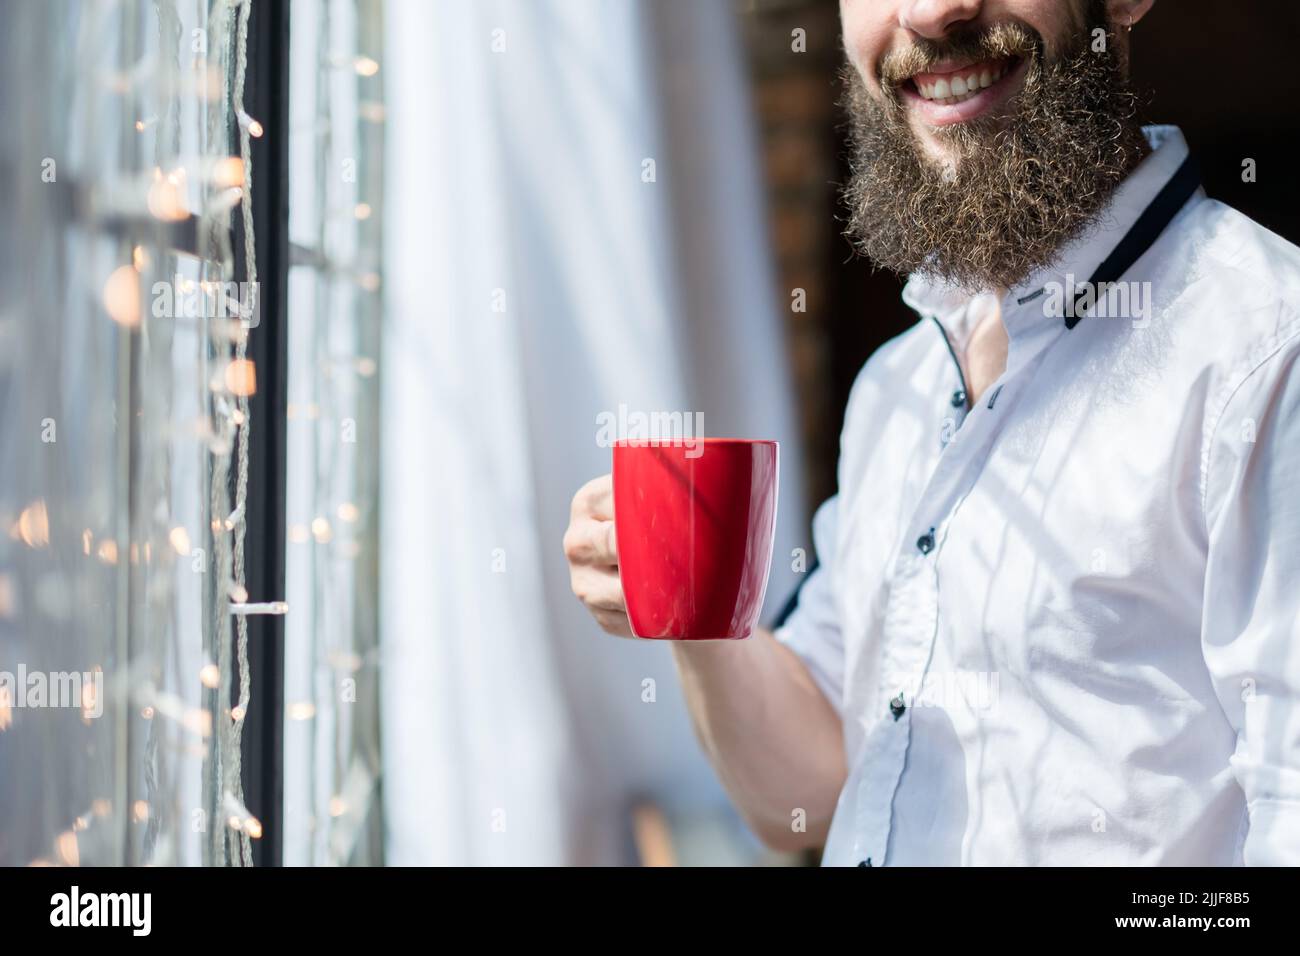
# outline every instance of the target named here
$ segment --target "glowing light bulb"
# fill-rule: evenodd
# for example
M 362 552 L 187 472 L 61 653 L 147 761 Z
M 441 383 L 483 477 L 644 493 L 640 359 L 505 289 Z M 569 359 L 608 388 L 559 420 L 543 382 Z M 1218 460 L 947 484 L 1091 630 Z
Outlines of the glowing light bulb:
M 185 527 L 181 526 L 176 526 L 169 532 L 169 542 L 178 555 L 186 556 L 190 554 L 191 550 L 191 540 Z
M 233 359 L 226 369 L 224 377 L 226 388 L 233 394 L 240 397 L 252 396 L 256 390 L 256 375 L 254 361 L 246 359 Z
M 77 836 L 74 831 L 68 830 L 60 834 L 56 840 L 56 848 L 62 863 L 66 866 L 79 866 L 79 852 Z
M 139 274 L 133 266 L 120 266 L 112 272 L 105 283 L 102 296 L 103 304 L 110 317 L 116 322 L 131 329 L 139 324 L 141 317 L 141 297 L 139 283 Z
M 47 509 L 43 499 L 36 499 L 20 513 L 16 527 L 17 536 L 29 547 L 34 548 L 45 547 L 49 542 L 49 521 Z
M 160 169 L 155 175 L 155 179 L 148 192 L 146 204 L 151 215 L 162 222 L 177 222 L 187 220 L 191 214 L 185 203 L 184 170 L 179 170 L 162 177 Z
M 312 719 L 316 714 L 316 708 L 314 703 L 310 701 L 299 701 L 291 703 L 287 709 L 287 714 L 290 719 L 296 721 L 303 721 Z
M 245 173 L 243 160 L 239 157 L 231 156 L 216 161 L 213 166 L 212 177 L 213 185 L 220 189 L 241 188 L 244 182 Z

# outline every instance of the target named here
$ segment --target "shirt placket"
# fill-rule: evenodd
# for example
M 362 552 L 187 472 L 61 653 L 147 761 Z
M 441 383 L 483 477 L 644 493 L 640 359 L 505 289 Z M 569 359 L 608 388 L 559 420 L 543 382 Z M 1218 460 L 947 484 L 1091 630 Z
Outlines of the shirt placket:
M 939 583 L 937 565 L 950 521 L 983 469 L 1010 404 L 1002 404 L 1038 363 L 1043 351 L 1056 335 L 1047 333 L 1034 342 L 1013 343 L 1006 373 L 985 392 L 941 453 L 891 564 L 889 596 L 883 618 L 879 682 L 874 699 L 884 705 L 868 735 L 857 800 L 858 822 L 855 852 L 861 866 L 885 865 L 892 820 L 892 805 L 905 765 L 911 741 L 912 690 L 923 686 L 938 629 Z

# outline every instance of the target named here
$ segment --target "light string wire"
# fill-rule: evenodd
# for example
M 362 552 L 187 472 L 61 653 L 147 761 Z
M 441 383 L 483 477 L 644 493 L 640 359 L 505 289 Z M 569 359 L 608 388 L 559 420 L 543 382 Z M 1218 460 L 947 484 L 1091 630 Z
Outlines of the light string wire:
M 250 297 L 257 297 L 257 270 L 251 183 L 252 177 L 251 136 L 248 122 L 244 122 L 244 91 L 247 68 L 248 26 L 252 0 L 241 0 L 236 45 L 236 71 L 233 91 L 243 169 L 242 197 L 241 201 L 245 249 L 245 266 Z M 238 433 L 238 461 L 235 512 L 233 578 L 236 591 L 245 594 L 245 545 L 247 518 L 247 496 L 249 469 L 249 437 L 251 418 L 247 388 L 241 388 L 237 397 L 237 406 L 241 415 Z M 251 696 L 248 654 L 248 632 L 247 615 L 236 616 L 239 693 L 238 712 L 235 716 L 230 739 L 231 791 L 239 805 L 243 806 L 241 743 L 243 727 Z M 244 866 L 252 866 L 252 846 L 249 834 L 241 828 L 239 834 L 240 859 Z M 249 325 L 245 320 L 236 344 L 236 357 L 242 369 L 246 360 Z M 246 305 L 250 312 L 256 309 L 256 299 Z
M 230 722 L 227 718 L 228 703 L 223 706 L 223 694 L 227 697 L 231 669 L 228 638 L 230 619 L 224 608 L 229 600 L 226 573 L 226 543 L 218 516 L 227 514 L 228 507 L 227 483 L 229 474 L 228 455 L 218 450 L 229 436 L 232 425 L 229 414 L 224 414 L 220 420 L 220 432 L 214 434 L 208 519 L 211 530 L 214 572 L 211 587 L 211 645 L 216 651 L 218 674 L 217 687 L 208 692 L 212 703 L 212 723 L 216 736 L 208 778 L 206 816 L 209 822 L 208 863 L 213 866 L 226 866 L 226 831 L 223 811 Z M 223 280 L 233 278 L 232 256 L 227 238 L 228 224 L 215 219 L 208 222 L 206 233 L 209 244 L 220 252 Z M 222 75 L 226 76 L 225 57 L 228 47 L 215 31 L 231 20 L 233 12 L 223 9 L 219 15 L 214 11 L 211 20 L 210 48 L 220 51 Z M 214 109 L 208 111 L 208 146 L 223 141 L 221 119 L 229 114 Z M 202 352 L 204 362 L 217 351 L 213 347 Z M 223 108 L 230 100 L 230 95 L 222 97 Z

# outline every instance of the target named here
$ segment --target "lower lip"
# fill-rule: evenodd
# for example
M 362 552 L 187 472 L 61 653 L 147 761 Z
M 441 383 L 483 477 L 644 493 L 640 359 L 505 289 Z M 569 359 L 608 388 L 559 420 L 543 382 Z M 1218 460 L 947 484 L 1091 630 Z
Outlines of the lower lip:
M 946 105 L 927 99 L 909 85 L 904 85 L 901 90 L 904 99 L 926 124 L 935 127 L 942 127 L 970 121 L 984 114 L 1009 97 L 1018 88 L 1028 68 L 1029 60 L 1024 58 L 1017 66 L 995 82 L 972 97 L 960 103 Z

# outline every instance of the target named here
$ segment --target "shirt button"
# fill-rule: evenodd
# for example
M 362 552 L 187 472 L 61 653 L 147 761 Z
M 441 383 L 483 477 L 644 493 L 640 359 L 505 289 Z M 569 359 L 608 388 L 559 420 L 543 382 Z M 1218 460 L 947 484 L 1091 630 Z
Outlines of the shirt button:
M 916 545 L 919 551 L 923 554 L 928 554 L 933 550 L 935 543 L 934 532 L 932 528 L 930 531 L 923 535 L 917 540 Z
M 906 705 L 901 691 L 897 696 L 890 701 L 889 705 L 891 713 L 896 721 L 901 718 L 906 709 Z
M 964 407 L 967 402 L 967 394 L 963 389 L 959 389 L 953 392 L 951 399 L 951 403 L 953 407 Z

